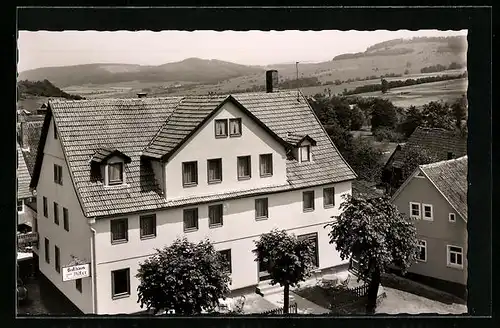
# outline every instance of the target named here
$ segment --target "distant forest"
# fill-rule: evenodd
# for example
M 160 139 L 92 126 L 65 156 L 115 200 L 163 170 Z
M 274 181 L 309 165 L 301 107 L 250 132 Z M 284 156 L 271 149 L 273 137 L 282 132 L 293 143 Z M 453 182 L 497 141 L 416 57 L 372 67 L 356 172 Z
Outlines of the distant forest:
M 26 80 L 18 82 L 18 89 L 17 100 L 22 99 L 26 97 L 26 95 L 35 96 L 54 97 L 58 97 L 68 99 L 77 100 L 86 99 L 78 95 L 72 95 L 65 92 L 55 86 L 49 81 L 45 79 L 46 80 L 40 81 L 30 81 Z

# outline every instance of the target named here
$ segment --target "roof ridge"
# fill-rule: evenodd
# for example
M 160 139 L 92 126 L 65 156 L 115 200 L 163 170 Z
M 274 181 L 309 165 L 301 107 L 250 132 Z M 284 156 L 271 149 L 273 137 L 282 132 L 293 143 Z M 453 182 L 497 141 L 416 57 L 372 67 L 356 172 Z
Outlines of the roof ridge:
M 462 161 L 466 159 L 467 159 L 467 155 L 464 155 L 464 156 L 457 158 L 449 159 L 427 164 L 419 165 L 419 167 L 424 169 L 426 168 L 430 168 L 446 164 L 452 162 Z

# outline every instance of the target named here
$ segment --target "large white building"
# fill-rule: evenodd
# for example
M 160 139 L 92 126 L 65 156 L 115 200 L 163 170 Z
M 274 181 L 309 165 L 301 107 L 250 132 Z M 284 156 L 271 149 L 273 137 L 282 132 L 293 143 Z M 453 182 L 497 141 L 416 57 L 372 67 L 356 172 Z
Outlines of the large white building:
M 131 313 L 142 311 L 137 301 L 138 280 L 135 276 L 140 263 L 176 238 L 183 235 L 195 242 L 208 237 L 218 251 L 225 251 L 231 270 L 232 290 L 255 286 L 266 276 L 252 252 L 260 235 L 275 227 L 315 240 L 318 270 L 345 264 L 329 241 L 328 232 L 324 227 L 339 211 L 342 195 L 351 193 L 351 182 L 356 176 L 335 147 L 302 94 L 296 91 L 284 92 L 262 92 L 226 96 L 195 96 L 162 98 L 106 99 L 49 102 L 31 186 L 37 190 L 39 247 L 39 270 L 84 313 L 106 314 Z M 61 269 L 75 257 L 91 265 L 91 277 L 66 282 L 62 281 Z

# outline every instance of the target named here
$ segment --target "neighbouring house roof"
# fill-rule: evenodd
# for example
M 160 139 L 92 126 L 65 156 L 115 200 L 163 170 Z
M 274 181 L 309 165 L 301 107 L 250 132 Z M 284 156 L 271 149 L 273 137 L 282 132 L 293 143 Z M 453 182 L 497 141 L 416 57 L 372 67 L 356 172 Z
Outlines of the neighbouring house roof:
M 19 145 L 20 144 L 16 144 L 17 152 L 17 198 L 18 200 L 30 197 L 33 197 L 29 187 L 30 183 L 31 177 L 26 165 L 22 151 Z
M 451 205 L 464 220 L 467 221 L 468 213 L 467 198 L 468 184 L 467 180 L 468 172 L 468 159 L 466 155 L 460 158 L 419 166 L 419 168 Z
M 109 216 L 141 211 L 148 211 L 194 203 L 238 197 L 259 193 L 276 192 L 356 179 L 356 175 L 342 157 L 328 136 L 303 95 L 297 100 L 297 91 L 269 93 L 245 93 L 228 96 L 195 96 L 159 98 L 103 99 L 79 100 L 55 100 L 49 102 L 39 149 L 43 148 L 52 116 L 57 127 L 62 147 L 82 210 L 86 217 Z M 287 181 L 285 185 L 179 199 L 167 201 L 160 192 L 152 170 L 143 155 L 159 159 L 171 153 L 195 131 L 210 114 L 225 101 L 231 101 L 284 143 L 288 131 L 300 135 L 308 135 L 318 143 L 312 151 L 313 161 L 304 163 L 288 159 L 286 168 Z M 130 164 L 126 165 L 127 186 L 116 188 L 105 188 L 100 181 L 92 181 L 89 161 L 100 146 L 111 144 L 131 158 Z M 34 188 L 38 181 L 43 154 L 40 150 L 31 184 Z
M 27 122 L 23 122 L 23 129 L 18 132 L 20 133 L 19 138 L 24 143 L 23 147 L 27 149 L 22 152 L 29 172 L 32 177 L 36 160 L 37 150 L 41 135 L 43 123 L 43 119 L 41 120 Z
M 124 159 L 125 163 L 129 163 L 131 162 L 131 158 L 116 148 L 103 146 L 97 149 L 92 156 L 90 160 L 93 162 L 97 163 L 101 163 L 105 162 L 110 158 L 114 156 L 116 156 L 120 157 Z
M 382 197 L 383 196 L 383 192 L 375 187 L 376 183 L 368 182 L 370 181 L 360 180 L 354 180 L 352 183 L 352 193 L 354 197 L 359 197 L 367 199 Z
M 386 165 L 401 166 L 406 153 L 413 149 L 423 148 L 429 151 L 439 158 L 439 160 L 447 160 L 448 152 L 452 152 L 456 158 L 463 156 L 467 154 L 467 137 L 455 131 L 451 131 L 439 128 L 431 128 L 417 127 L 408 139 L 405 145 L 400 149 L 396 149 L 393 154 L 389 159 Z

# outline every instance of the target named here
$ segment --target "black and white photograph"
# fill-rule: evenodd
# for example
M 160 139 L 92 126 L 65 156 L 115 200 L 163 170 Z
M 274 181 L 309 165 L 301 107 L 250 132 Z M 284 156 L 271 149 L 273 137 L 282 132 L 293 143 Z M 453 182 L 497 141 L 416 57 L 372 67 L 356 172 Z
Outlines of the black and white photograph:
M 123 314 L 147 316 L 196 315 L 280 315 L 467 314 L 468 276 L 468 33 L 467 29 L 278 31 L 136 30 L 100 31 L 96 30 L 30 31 L 18 30 L 16 134 L 17 164 L 17 316 L 58 315 L 74 316 Z

